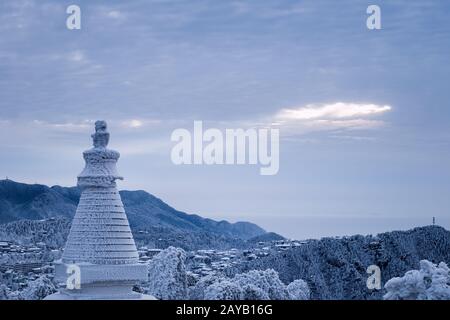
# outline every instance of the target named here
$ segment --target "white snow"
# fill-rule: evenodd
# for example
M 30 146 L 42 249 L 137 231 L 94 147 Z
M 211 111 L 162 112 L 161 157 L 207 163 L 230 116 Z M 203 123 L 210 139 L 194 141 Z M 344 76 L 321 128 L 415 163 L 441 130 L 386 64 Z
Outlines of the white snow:
M 420 270 L 413 270 L 409 271 L 402 277 L 391 278 L 385 285 L 386 293 L 383 298 L 386 300 L 450 300 L 450 269 L 443 261 L 437 265 L 427 260 L 420 260 Z

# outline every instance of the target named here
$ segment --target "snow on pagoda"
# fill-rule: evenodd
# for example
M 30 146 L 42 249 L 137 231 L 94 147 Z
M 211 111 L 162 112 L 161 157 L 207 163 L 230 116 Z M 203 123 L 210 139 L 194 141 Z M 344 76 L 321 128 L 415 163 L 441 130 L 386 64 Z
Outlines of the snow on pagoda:
M 82 191 L 80 199 L 67 241 L 62 258 L 55 266 L 55 279 L 64 285 L 58 293 L 49 296 L 45 299 L 81 299 L 85 300 L 96 299 L 154 299 L 153 297 L 132 291 L 133 285 L 141 281 L 146 281 L 148 274 L 146 265 L 138 262 L 138 254 L 121 198 L 116 186 L 116 180 L 124 179 L 117 173 L 116 163 L 121 155 L 116 151 L 108 149 L 109 136 L 106 121 L 96 121 L 95 126 L 95 132 L 92 136 L 93 140 L 93 147 L 83 153 L 86 164 L 85 168 L 78 177 L 78 185 Z

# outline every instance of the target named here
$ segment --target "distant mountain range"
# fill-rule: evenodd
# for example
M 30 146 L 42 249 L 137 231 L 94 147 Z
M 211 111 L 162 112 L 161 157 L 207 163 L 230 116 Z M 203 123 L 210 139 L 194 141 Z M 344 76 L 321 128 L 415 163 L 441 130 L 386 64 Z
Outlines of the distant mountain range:
M 163 201 L 144 191 L 122 191 L 120 192 L 131 227 L 137 238 L 150 237 L 152 233 L 163 234 L 185 240 L 186 233 L 190 234 L 191 241 L 203 241 L 205 237 L 214 242 L 219 239 L 226 242 L 230 240 L 246 240 L 266 234 L 266 231 L 255 224 L 247 222 L 230 223 L 226 221 L 218 221 L 179 211 L 171 207 Z M 76 187 L 47 186 L 38 184 L 31 185 L 8 180 L 0 180 L 0 223 L 14 222 L 20 220 L 39 220 L 53 218 L 64 218 L 69 220 L 73 218 L 80 196 L 80 189 Z M 192 239 L 196 235 L 200 235 L 200 239 Z

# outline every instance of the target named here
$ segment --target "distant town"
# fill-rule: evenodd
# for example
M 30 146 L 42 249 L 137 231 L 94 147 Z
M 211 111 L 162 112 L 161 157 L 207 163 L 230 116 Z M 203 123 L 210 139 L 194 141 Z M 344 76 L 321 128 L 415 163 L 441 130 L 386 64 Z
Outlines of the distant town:
M 28 285 L 26 284 L 44 275 L 53 281 L 54 275 L 54 262 L 61 258 L 63 252 L 63 248 L 55 248 L 47 246 L 44 242 L 39 242 L 31 244 L 25 245 L 12 241 L 0 240 L 0 284 L 4 284 L 12 291 L 20 290 Z M 290 248 L 300 246 L 308 241 L 288 240 L 275 240 L 277 241 L 258 242 L 254 248 L 246 249 L 238 249 L 234 248 L 227 250 L 204 249 L 187 252 L 187 258 L 186 265 L 191 275 L 197 279 L 207 275 L 222 273 L 226 269 L 237 265 L 245 261 L 249 261 L 268 256 L 276 252 L 281 252 Z M 138 247 L 139 263 L 145 264 L 149 262 L 152 258 L 163 250 L 158 248 L 150 248 L 146 246 Z

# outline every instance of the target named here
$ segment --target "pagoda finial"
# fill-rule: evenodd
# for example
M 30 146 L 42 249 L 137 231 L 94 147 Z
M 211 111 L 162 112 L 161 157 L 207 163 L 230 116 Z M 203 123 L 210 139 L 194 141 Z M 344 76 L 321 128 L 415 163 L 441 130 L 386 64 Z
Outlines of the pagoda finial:
M 93 138 L 93 144 L 95 148 L 106 148 L 109 142 L 109 133 L 107 130 L 107 125 L 106 121 L 100 120 L 99 120 L 95 122 L 95 133 L 90 136 Z

